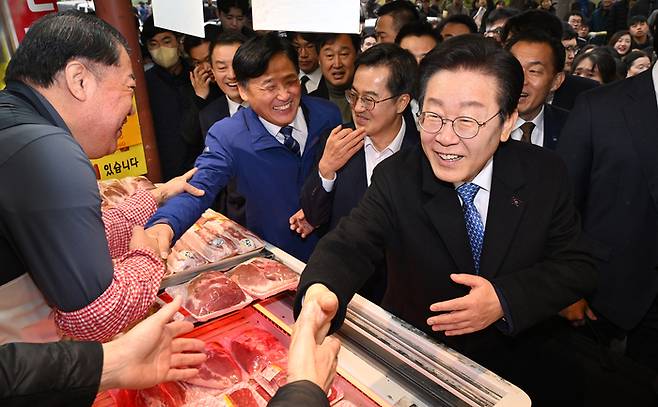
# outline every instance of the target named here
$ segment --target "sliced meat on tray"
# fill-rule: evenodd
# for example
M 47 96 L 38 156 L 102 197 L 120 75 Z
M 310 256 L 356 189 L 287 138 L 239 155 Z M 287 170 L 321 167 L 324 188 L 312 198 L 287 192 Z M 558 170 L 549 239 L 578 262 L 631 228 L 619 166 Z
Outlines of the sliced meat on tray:
M 231 342 L 231 350 L 237 362 L 250 374 L 258 372 L 266 367 L 270 364 L 276 364 L 285 369 L 287 365 L 287 349 L 270 333 L 264 330 L 257 328 L 252 328 L 245 331 L 236 337 Z
M 169 382 L 160 384 L 150 388 L 137 391 L 135 390 L 120 390 L 112 396 L 118 406 L 126 407 L 178 407 L 184 405 L 186 400 L 185 388 L 177 382 Z
M 231 279 L 244 289 L 250 293 L 257 296 L 264 296 L 279 292 L 285 287 L 285 289 L 296 286 L 300 276 L 287 266 L 277 261 L 264 258 L 255 258 L 235 267 L 231 272 Z
M 201 386 L 224 390 L 240 382 L 242 378 L 242 374 L 239 367 L 225 348 L 216 342 L 207 342 L 205 345 L 205 352 L 207 356 L 207 360 L 199 367 L 199 375 L 186 381 L 189 383 Z
M 192 249 L 181 239 L 180 238 L 173 248 L 167 259 L 167 275 L 177 273 L 207 264 L 207 262 L 202 256 Z
M 189 312 L 198 316 L 205 315 L 235 306 L 241 303 L 247 299 L 244 293 L 237 284 L 226 277 L 222 271 L 210 271 L 201 274 L 190 281 L 187 287 L 187 297 L 184 306 Z
M 232 406 L 237 407 L 260 407 L 260 405 L 257 401 L 252 392 L 249 388 L 241 388 L 225 395 L 230 401 Z
M 238 247 L 236 243 L 229 239 L 219 236 L 208 230 L 195 224 L 182 236 L 183 241 L 209 261 L 212 262 L 217 262 L 226 258 L 234 256 L 238 253 Z

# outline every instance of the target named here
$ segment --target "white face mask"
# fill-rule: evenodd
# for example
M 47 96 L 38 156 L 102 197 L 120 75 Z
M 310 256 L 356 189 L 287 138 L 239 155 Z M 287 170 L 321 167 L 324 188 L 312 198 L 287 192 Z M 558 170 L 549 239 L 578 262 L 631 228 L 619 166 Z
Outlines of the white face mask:
M 173 67 L 177 63 L 179 59 L 179 55 L 178 48 L 172 48 L 163 46 L 150 50 L 148 50 L 154 62 L 158 65 L 166 69 Z

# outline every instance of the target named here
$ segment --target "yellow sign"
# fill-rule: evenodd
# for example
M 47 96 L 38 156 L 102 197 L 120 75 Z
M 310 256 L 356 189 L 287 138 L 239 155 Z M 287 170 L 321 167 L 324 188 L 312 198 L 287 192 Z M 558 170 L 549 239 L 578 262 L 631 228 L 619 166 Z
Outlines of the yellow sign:
M 145 174 L 147 171 L 146 161 L 143 146 L 141 143 L 117 151 L 114 153 L 98 159 L 91 160 L 98 179 L 105 180 L 115 178 L 121 178 L 129 176 L 137 176 Z
M 134 97 L 133 100 L 133 108 L 134 114 L 128 116 L 127 120 L 122 129 L 122 133 L 117 142 L 117 152 L 91 161 L 96 172 L 97 178 L 102 180 L 115 178 L 118 179 L 128 176 L 137 176 L 147 174 L 147 169 L 139 123 L 139 118 L 137 112 Z

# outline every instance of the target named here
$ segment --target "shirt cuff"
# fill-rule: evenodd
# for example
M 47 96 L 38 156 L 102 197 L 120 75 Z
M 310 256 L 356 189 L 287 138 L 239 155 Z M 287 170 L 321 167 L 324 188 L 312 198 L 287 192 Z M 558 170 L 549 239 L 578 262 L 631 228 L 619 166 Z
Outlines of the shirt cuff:
M 507 302 L 502 292 L 498 288 L 494 286 L 495 291 L 499 299 L 504 316 L 499 320 L 495 324 L 496 328 L 500 330 L 503 334 L 511 334 L 513 331 L 513 327 L 511 315 Z
M 323 177 L 322 176 L 320 172 L 318 170 L 318 174 L 321 180 L 322 185 L 324 190 L 329 193 L 333 190 L 334 183 L 337 177 L 337 175 L 335 172 L 333 179 L 329 180 Z

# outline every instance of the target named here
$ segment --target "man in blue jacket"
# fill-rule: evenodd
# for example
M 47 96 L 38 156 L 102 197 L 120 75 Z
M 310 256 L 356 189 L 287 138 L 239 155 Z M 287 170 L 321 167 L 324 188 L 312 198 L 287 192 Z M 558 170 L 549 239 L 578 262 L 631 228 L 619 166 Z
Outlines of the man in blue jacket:
M 312 170 L 320 136 L 341 123 L 340 113 L 334 105 L 324 100 L 301 95 L 296 52 L 290 43 L 274 34 L 253 38 L 241 46 L 234 57 L 233 66 L 241 98 L 251 106 L 215 124 L 209 130 L 204 151 L 196 161 L 197 172 L 190 183 L 207 192 L 201 199 L 185 193 L 171 200 L 157 211 L 148 224 L 150 233 L 157 237 L 164 255 L 172 242 L 179 238 L 212 202 L 218 191 L 223 188 L 231 177 L 237 177 L 238 192 L 246 198 L 247 227 L 268 241 L 302 260 L 307 260 L 317 241 L 314 236 L 303 239 L 289 229 L 288 218 L 298 210 L 300 192 L 306 178 Z

